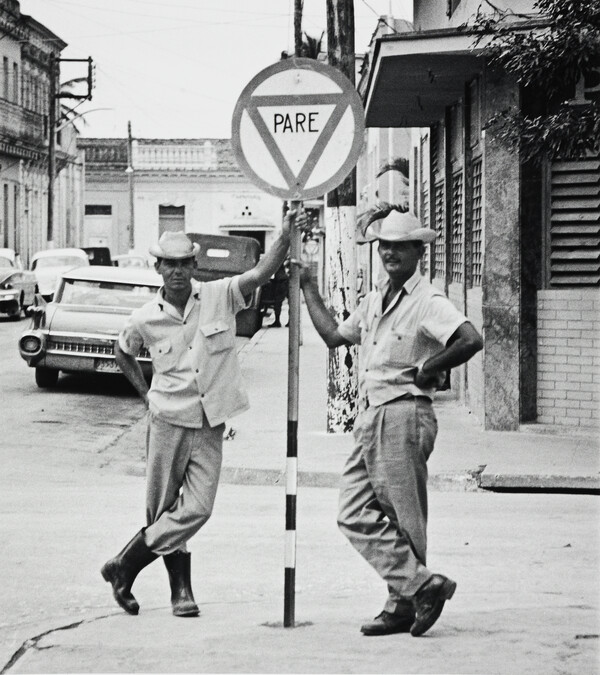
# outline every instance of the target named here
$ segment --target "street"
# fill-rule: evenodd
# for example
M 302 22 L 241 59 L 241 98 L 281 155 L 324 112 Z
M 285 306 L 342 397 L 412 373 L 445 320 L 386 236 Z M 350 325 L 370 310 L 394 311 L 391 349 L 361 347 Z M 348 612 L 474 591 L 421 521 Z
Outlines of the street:
M 142 413 L 130 389 L 120 377 L 91 380 L 62 376 L 57 391 L 37 390 L 32 372 L 18 356 L 15 341 L 27 322 L 0 322 L 0 367 L 3 374 L 1 511 L 0 534 L 4 543 L 0 571 L 5 582 L 0 588 L 0 672 L 344 672 L 459 673 L 598 673 L 598 497 L 557 494 L 500 494 L 481 492 L 431 492 L 429 566 L 458 580 L 458 591 L 433 629 L 422 640 L 403 635 L 367 639 L 359 634 L 359 625 L 379 612 L 386 596 L 383 584 L 337 531 L 335 520 L 337 491 L 329 488 L 302 488 L 299 495 L 295 629 L 282 629 L 284 510 L 284 487 L 222 484 L 212 519 L 191 542 L 194 583 L 202 614 L 198 619 L 184 620 L 171 616 L 166 571 L 157 562 L 141 574 L 134 589 L 143 610 L 138 617 L 127 616 L 115 605 L 98 569 L 143 523 L 144 479 L 124 473 L 123 466 L 104 450 Z M 260 399 L 260 380 L 248 380 L 251 399 Z

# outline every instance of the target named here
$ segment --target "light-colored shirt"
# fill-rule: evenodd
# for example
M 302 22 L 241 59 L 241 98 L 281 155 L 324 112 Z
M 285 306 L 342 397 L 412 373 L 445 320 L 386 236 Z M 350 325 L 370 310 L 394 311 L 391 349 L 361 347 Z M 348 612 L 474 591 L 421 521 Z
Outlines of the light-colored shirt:
M 202 410 L 211 426 L 215 426 L 248 409 L 248 399 L 243 384 L 235 343 L 235 313 L 248 306 L 239 289 L 239 276 L 209 282 L 192 282 L 192 291 L 182 315 L 164 299 L 162 287 L 153 300 L 133 312 L 119 336 L 119 345 L 126 354 L 137 355 L 142 345 L 148 347 L 152 358 L 154 375 L 148 396 L 151 413 L 175 425 L 196 428 L 202 427 Z
M 433 397 L 435 389 L 421 389 L 414 384 L 414 379 L 419 366 L 444 348 L 449 338 L 467 319 L 442 292 L 434 287 L 416 271 L 383 312 L 383 300 L 389 287 L 389 280 L 366 295 L 357 308 L 338 328 L 340 334 L 351 343 L 359 345 L 359 405 L 364 409 L 367 405 L 376 406 L 406 395 Z

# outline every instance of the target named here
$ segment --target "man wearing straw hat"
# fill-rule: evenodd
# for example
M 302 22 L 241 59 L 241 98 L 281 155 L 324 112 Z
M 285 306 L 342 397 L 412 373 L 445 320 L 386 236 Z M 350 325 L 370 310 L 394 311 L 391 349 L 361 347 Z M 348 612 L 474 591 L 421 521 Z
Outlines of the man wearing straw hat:
M 418 267 L 426 243 L 432 242 L 436 235 L 412 215 L 393 210 L 367 227 L 367 240 L 378 240 L 379 255 L 386 278 L 379 288 L 367 294 L 353 313 L 339 325 L 328 312 L 306 267 L 300 263 L 302 288 L 313 324 L 329 348 L 352 344 L 359 344 L 359 413 L 355 422 L 355 445 L 342 474 L 338 521 L 339 527 L 352 544 L 388 584 L 388 596 L 383 611 L 372 621 L 361 626 L 362 633 L 370 636 L 410 631 L 414 637 L 424 634 L 439 618 L 445 602 L 454 594 L 456 583 L 443 575 L 432 573 L 426 566 L 427 482 L 427 460 L 433 450 L 438 425 L 431 403 L 437 386 L 443 382 L 445 371 L 465 362 L 484 346 L 480 334 L 443 294 L 420 275 Z
M 153 300 L 132 313 L 115 346 L 116 361 L 149 409 L 147 441 L 146 500 L 147 526 L 138 531 L 121 552 L 102 567 L 102 577 L 111 584 L 115 600 L 128 614 L 139 614 L 139 605 L 130 590 L 139 571 L 162 555 L 169 576 L 173 614 L 180 617 L 197 616 L 199 611 L 192 592 L 190 574 L 190 555 L 185 544 L 211 516 L 221 470 L 223 433 L 226 420 L 248 409 L 248 400 L 243 385 L 235 345 L 235 314 L 246 307 L 255 289 L 267 282 L 282 264 L 289 246 L 291 227 L 304 228 L 307 221 L 306 214 L 289 211 L 284 218 L 281 235 L 254 268 L 238 276 L 199 284 L 193 277 L 199 247 L 182 232 L 165 232 L 149 252 L 158 259 L 154 266 L 163 279 L 163 285 Z M 143 345 L 149 349 L 153 365 L 152 386 L 148 387 L 136 357 Z

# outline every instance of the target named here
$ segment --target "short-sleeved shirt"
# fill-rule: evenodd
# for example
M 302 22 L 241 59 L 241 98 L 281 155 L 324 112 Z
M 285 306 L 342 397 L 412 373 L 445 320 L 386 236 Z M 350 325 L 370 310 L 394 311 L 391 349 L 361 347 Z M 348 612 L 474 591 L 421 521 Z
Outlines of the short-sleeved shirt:
M 137 355 L 142 346 L 146 346 L 151 354 L 154 374 L 148 397 L 151 412 L 160 418 L 179 426 L 201 428 L 203 410 L 211 427 L 248 409 L 248 399 L 243 384 L 235 342 L 235 314 L 248 305 L 239 288 L 239 276 L 208 282 L 192 282 L 192 291 L 186 305 L 183 316 L 164 298 L 162 287 L 153 300 L 133 312 L 119 336 L 119 345 L 126 354 Z
M 359 345 L 359 403 L 361 408 L 379 405 L 400 397 L 409 395 L 433 398 L 435 389 L 422 389 L 413 384 L 418 367 L 444 348 L 449 338 L 467 319 L 444 294 L 429 283 L 417 271 L 405 284 L 386 309 L 382 311 L 384 297 L 389 287 L 389 280 L 366 295 L 357 308 L 338 328 L 340 334 L 351 343 Z

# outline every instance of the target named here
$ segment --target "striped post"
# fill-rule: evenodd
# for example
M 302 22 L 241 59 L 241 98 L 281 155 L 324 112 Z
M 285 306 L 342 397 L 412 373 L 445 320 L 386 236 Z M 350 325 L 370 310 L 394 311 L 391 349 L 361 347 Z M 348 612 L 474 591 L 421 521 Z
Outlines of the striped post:
M 286 474 L 285 557 L 284 598 L 284 627 L 294 627 L 295 621 L 296 524 L 297 472 L 297 452 L 299 369 L 300 323 L 300 301 L 299 268 L 295 265 L 290 265 L 290 276 L 288 300 L 289 304 L 288 381 L 288 409 Z M 301 256 L 301 233 L 293 228 L 291 237 L 290 254 L 291 259 L 299 260 Z M 301 202 L 293 201 L 290 209 L 300 210 Z

